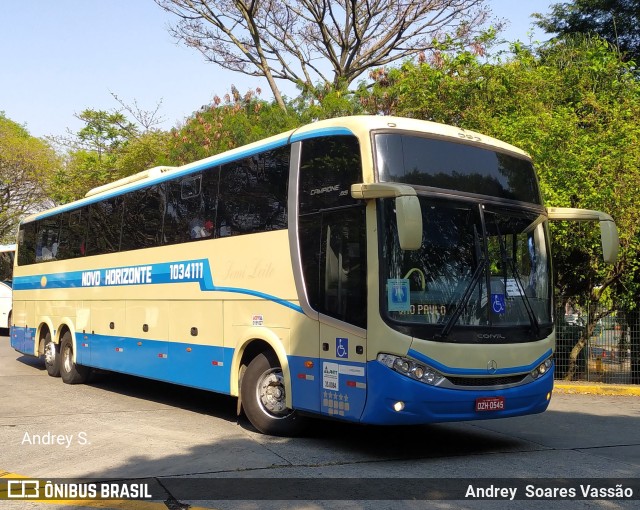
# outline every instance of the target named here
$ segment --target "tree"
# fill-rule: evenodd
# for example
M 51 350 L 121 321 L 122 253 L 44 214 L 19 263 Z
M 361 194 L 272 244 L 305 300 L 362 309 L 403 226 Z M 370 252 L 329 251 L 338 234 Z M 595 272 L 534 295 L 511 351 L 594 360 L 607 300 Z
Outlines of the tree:
M 25 215 L 36 212 L 52 205 L 48 198 L 46 177 L 59 168 L 60 162 L 52 148 L 45 141 L 31 136 L 25 128 L 7 118 L 4 113 L 0 111 L 0 242 L 15 242 L 17 224 Z
M 586 34 L 597 34 L 619 49 L 626 58 L 638 62 L 640 55 L 640 33 L 637 28 L 640 23 L 640 0 L 574 0 L 570 2 L 553 4 L 550 15 L 544 16 L 538 13 L 533 16 L 538 20 L 536 24 L 547 32 L 562 35 L 581 33 Z
M 116 95 L 111 93 L 115 100 L 121 105 L 120 109 L 111 111 L 86 109 L 75 116 L 86 124 L 76 133 L 72 133 L 68 136 L 55 138 L 53 142 L 65 149 L 64 167 L 51 176 L 51 196 L 56 203 L 63 203 L 81 198 L 91 188 L 128 176 L 157 165 L 166 164 L 169 134 L 156 128 L 162 121 L 159 114 L 162 101 L 158 102 L 153 110 L 143 110 L 134 99 L 133 104 L 128 104 Z
M 383 112 L 449 123 L 491 135 L 525 149 L 533 156 L 540 178 L 543 195 L 548 205 L 596 209 L 611 212 L 620 231 L 621 251 L 618 262 L 613 266 L 604 265 L 601 260 L 597 227 L 591 224 L 561 223 L 552 225 L 557 295 L 579 295 L 595 309 L 596 304 L 605 300 L 629 310 L 639 303 L 640 217 L 637 206 L 637 197 L 640 189 L 640 83 L 636 78 L 634 66 L 622 60 L 618 51 L 600 38 L 580 36 L 554 41 L 535 51 L 515 43 L 511 56 L 503 61 L 481 61 L 474 53 L 439 54 L 425 64 L 405 63 L 402 68 L 376 72 L 374 90 L 360 89 L 359 99 L 371 113 Z M 599 318 L 591 312 L 588 326 L 571 353 L 574 368 L 577 357 Z
M 278 134 L 298 126 L 304 123 L 295 109 L 289 105 L 285 112 L 275 103 L 259 99 L 260 90 L 249 90 L 243 95 L 232 85 L 231 94 L 225 94 L 222 98 L 215 96 L 212 103 L 196 112 L 181 126 L 172 130 L 168 150 L 168 159 L 176 164 L 185 164 Z
M 285 111 L 286 106 L 275 80 L 289 80 L 304 90 L 313 89 L 318 81 L 338 89 L 346 87 L 370 68 L 383 66 L 430 50 L 450 37 L 469 42 L 487 19 L 488 11 L 483 0 L 286 0 L 155 0 L 159 6 L 181 18 L 171 30 L 174 37 L 201 52 L 206 59 L 226 69 L 266 79 L 277 103 Z

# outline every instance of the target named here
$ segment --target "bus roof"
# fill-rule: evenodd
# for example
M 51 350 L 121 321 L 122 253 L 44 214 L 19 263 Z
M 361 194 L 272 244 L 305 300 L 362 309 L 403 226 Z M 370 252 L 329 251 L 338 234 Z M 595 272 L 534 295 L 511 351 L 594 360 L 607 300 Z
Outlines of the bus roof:
M 453 126 L 422 120 L 388 116 L 372 116 L 363 115 L 329 119 L 316 122 L 246 145 L 178 167 L 163 166 L 152 168 L 90 190 L 83 199 L 62 205 L 52 209 L 34 214 L 24 219 L 21 223 L 26 223 L 64 211 L 69 210 L 127 192 L 178 177 L 197 172 L 209 167 L 220 165 L 263 151 L 273 149 L 308 138 L 335 135 L 356 135 L 360 137 L 368 137 L 371 131 L 380 130 L 416 131 L 494 150 L 513 153 L 518 156 L 530 159 L 528 154 L 516 147 L 491 137 Z

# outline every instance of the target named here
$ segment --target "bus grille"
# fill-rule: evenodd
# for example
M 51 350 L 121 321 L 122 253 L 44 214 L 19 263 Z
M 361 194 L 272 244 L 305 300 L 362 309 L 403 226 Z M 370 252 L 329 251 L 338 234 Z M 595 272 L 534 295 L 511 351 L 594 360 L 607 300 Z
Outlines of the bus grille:
M 474 378 L 470 377 L 455 377 L 447 376 L 447 379 L 453 384 L 457 386 L 463 386 L 486 387 L 510 385 L 521 383 L 526 378 L 528 374 L 520 374 L 516 375 L 499 377 Z

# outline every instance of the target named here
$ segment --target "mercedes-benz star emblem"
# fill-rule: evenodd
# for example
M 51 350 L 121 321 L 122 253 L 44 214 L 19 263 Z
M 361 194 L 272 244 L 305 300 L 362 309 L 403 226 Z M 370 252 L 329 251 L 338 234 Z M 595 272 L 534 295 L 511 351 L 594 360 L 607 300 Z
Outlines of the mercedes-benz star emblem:
M 487 371 L 491 374 L 495 374 L 497 370 L 498 366 L 496 361 L 494 360 L 490 360 L 487 364 Z

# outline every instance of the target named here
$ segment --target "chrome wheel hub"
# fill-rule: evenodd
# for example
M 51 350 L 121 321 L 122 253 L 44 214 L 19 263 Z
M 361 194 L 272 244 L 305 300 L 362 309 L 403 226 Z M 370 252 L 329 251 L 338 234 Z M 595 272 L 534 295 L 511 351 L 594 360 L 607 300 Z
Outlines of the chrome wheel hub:
M 273 369 L 264 373 L 258 382 L 257 391 L 258 401 L 262 409 L 266 414 L 280 417 L 288 415 L 291 411 L 286 407 L 285 400 L 285 395 L 284 380 L 280 369 Z

